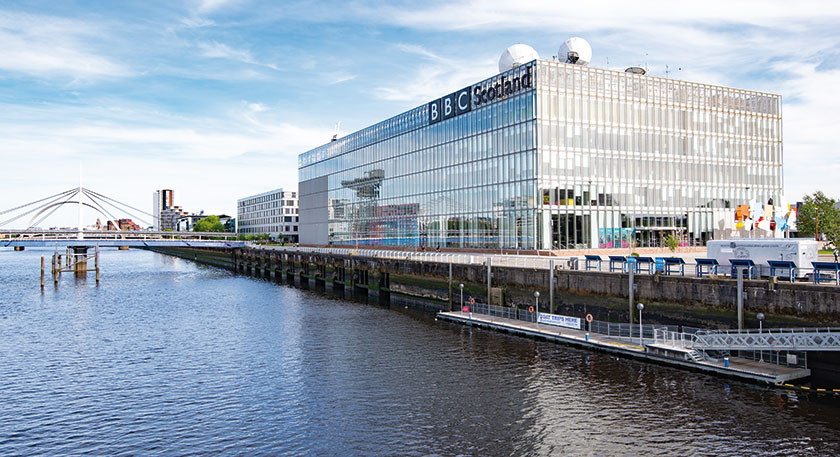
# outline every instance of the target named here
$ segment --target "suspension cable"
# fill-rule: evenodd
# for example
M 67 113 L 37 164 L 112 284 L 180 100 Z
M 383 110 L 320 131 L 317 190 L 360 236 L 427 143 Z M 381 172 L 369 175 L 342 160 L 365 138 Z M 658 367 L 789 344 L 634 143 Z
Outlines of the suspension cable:
M 90 193 L 102 199 L 111 201 L 115 203 L 129 208 L 151 217 L 155 216 L 152 214 L 124 203 L 118 201 L 114 199 L 104 195 L 85 188 L 81 189 L 87 193 Z M 111 205 L 116 207 L 116 205 L 112 204 Z
M 35 221 L 28 227 L 24 230 L 28 230 L 36 226 L 60 208 L 65 204 L 69 202 L 72 197 L 78 194 L 78 190 L 77 192 L 73 194 L 68 197 L 63 201 L 54 205 L 55 207 L 50 211 L 39 219 Z M 37 217 L 38 215 L 34 216 Z
M 85 194 L 93 201 L 97 201 L 117 209 L 117 210 L 125 212 L 130 216 L 140 222 L 148 225 L 148 221 L 141 217 L 139 217 L 135 214 L 128 211 L 128 210 L 106 200 L 101 198 L 101 194 L 92 193 L 90 194 Z
M 0 212 L 0 215 L 4 214 L 41 202 L 52 198 L 57 197 L 62 198 L 60 197 L 69 193 L 74 192 L 78 193 L 78 188 L 72 189 L 35 201 L 13 208 Z
M 0 223 L 0 227 L 12 222 L 34 212 L 47 208 L 54 203 L 59 200 L 66 197 L 65 202 L 74 197 L 78 193 L 78 189 L 77 189 L 68 194 L 66 193 L 58 194 L 60 196 L 41 206 L 29 210 Z
M 105 208 L 95 199 L 90 195 L 86 194 L 95 205 L 107 216 L 111 218 L 111 222 L 113 222 L 117 231 L 120 231 L 119 224 L 117 218 L 112 214 Z M 107 223 L 106 228 L 107 230 Z M 84 188 L 83 191 L 84 193 Z

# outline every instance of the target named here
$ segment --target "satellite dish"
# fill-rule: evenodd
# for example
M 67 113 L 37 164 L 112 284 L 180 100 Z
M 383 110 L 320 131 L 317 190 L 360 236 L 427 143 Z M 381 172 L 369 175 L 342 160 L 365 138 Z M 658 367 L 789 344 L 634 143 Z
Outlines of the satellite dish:
M 515 44 L 508 47 L 502 54 L 499 61 L 499 73 L 504 72 L 521 65 L 540 58 L 539 57 L 538 53 L 530 46 L 523 44 Z
M 579 37 L 571 37 L 560 46 L 558 53 L 558 59 L 563 62 L 570 64 L 580 65 L 584 66 L 590 63 L 592 56 L 592 51 L 591 47 L 587 41 Z

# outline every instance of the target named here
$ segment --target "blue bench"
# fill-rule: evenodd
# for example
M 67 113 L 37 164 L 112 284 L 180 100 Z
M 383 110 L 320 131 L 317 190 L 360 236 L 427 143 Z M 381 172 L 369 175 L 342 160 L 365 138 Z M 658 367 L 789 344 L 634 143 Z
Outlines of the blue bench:
M 812 262 L 814 270 L 814 282 L 818 284 L 822 282 L 821 272 L 828 272 L 834 274 L 837 285 L 840 285 L 840 263 L 830 262 Z
M 696 277 L 703 277 L 707 275 L 718 274 L 719 263 L 716 259 L 704 258 L 696 258 Z
M 585 267 L 587 271 L 595 269 L 595 264 L 597 264 L 597 268 L 600 272 L 602 260 L 600 256 L 596 255 L 585 255 Z
M 680 275 L 684 275 L 684 270 L 685 262 L 683 258 L 677 257 L 667 257 L 663 258 L 665 266 L 665 274 L 670 276 L 672 272 L 676 273 L 676 270 L 672 270 L 672 267 L 678 268 Z
M 645 264 L 648 274 L 653 274 L 653 272 L 655 265 L 654 259 L 651 257 L 635 257 L 636 265 L 636 271 L 637 273 L 641 271 L 643 262 Z
M 752 260 L 748 259 L 730 259 L 731 269 L 731 279 L 737 279 L 738 270 L 743 268 L 747 271 L 749 279 L 753 279 L 755 272 L 755 264 Z
M 794 282 L 796 275 L 797 267 L 793 261 L 781 261 L 770 260 L 768 263 L 770 267 L 770 277 L 776 276 L 776 269 L 787 270 L 788 276 L 783 278 L 789 279 L 791 283 Z
M 609 258 L 609 266 L 610 272 L 619 271 L 625 271 L 625 266 L 628 260 L 623 256 L 614 256 L 610 255 Z M 616 266 L 617 263 L 620 266 Z

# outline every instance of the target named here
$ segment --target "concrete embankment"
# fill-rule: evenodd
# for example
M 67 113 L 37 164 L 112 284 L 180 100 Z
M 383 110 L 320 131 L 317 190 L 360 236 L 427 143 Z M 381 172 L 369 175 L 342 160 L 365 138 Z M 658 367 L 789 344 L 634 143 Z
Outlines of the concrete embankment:
M 458 264 L 402 259 L 364 257 L 362 250 L 353 255 L 266 248 L 220 249 L 155 248 L 155 252 L 169 254 L 207 264 L 268 278 L 284 278 L 363 290 L 379 290 L 446 302 L 461 300 L 458 284 L 463 283 L 465 296 L 484 303 L 488 302 L 487 265 L 479 263 Z M 836 325 L 840 320 L 840 287 L 799 282 L 792 283 L 763 280 L 744 280 L 744 307 L 748 314 L 762 312 L 771 316 L 781 316 L 785 325 Z M 728 325 L 734 315 L 737 299 L 737 281 L 731 279 L 637 274 L 634 279 L 636 286 L 635 296 L 638 301 L 663 304 L 663 309 L 670 306 L 669 314 L 674 319 L 693 313 L 708 315 L 707 320 L 715 320 L 714 313 L 727 316 L 724 320 Z M 616 302 L 618 311 L 628 308 L 618 300 L 628 296 L 629 279 L 627 274 L 563 269 L 558 267 L 553 271 L 555 308 L 564 307 L 564 297 L 571 295 Z M 541 292 L 541 309 L 549 310 L 549 270 L 517 267 L 491 266 L 490 304 L 521 305 L 534 304 L 533 292 Z M 616 320 L 628 317 L 615 314 Z

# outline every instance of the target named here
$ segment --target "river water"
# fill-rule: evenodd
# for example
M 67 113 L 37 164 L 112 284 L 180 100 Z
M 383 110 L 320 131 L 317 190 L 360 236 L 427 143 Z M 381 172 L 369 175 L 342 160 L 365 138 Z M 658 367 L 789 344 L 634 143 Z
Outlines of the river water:
M 389 306 L 362 303 L 246 277 L 151 252 L 102 250 L 102 284 L 65 274 L 55 289 L 49 278 L 43 294 L 39 287 L 39 259 L 51 251 L 1 249 L 0 261 L 0 455 L 470 455 L 481 456 L 504 455 L 840 455 L 840 398 L 753 385 L 437 321 L 433 315 L 406 307 L 395 298 Z

